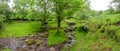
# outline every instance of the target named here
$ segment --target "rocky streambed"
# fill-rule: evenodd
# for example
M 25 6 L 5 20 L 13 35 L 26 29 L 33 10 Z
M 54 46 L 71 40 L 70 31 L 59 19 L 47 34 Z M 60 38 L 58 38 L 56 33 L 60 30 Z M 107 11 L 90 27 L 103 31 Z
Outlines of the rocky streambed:
M 40 33 L 41 34 L 31 35 L 27 37 L 19 38 L 8 38 L 0 39 L 0 50 L 6 48 L 8 48 L 12 50 L 13 51 L 49 51 L 49 48 L 51 47 L 47 47 L 46 42 L 47 37 L 44 33 L 44 35 Z
M 66 30 L 66 35 L 68 36 L 68 40 L 63 43 L 59 45 L 52 46 L 48 47 L 50 46 L 47 46 L 47 41 L 48 33 L 44 32 L 46 33 L 39 33 L 32 35 L 20 38 L 0 38 L 0 50 L 7 48 L 11 49 L 13 51 L 60 51 L 60 49 L 62 49 L 64 47 L 69 47 L 73 46 L 73 45 L 75 41 L 75 39 L 72 33 L 74 31 L 73 26 L 74 26 L 72 22 L 65 30 Z

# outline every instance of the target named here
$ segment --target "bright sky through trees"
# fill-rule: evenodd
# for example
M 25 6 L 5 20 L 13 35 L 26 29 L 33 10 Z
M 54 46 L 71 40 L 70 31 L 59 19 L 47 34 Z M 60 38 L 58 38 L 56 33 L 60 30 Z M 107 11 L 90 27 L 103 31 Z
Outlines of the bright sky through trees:
M 89 0 L 91 1 L 91 5 L 90 3 L 91 7 L 91 9 L 99 11 L 103 10 L 107 10 L 109 5 L 111 1 L 112 0 Z M 11 1 L 9 4 L 11 8 L 13 5 L 13 0 L 11 0 Z
M 107 10 L 109 5 L 111 1 L 112 0 L 90 0 L 91 2 L 91 9 L 99 11 L 103 10 Z
M 13 0 L 9 0 L 11 1 L 8 3 L 10 6 L 11 8 L 13 5 Z

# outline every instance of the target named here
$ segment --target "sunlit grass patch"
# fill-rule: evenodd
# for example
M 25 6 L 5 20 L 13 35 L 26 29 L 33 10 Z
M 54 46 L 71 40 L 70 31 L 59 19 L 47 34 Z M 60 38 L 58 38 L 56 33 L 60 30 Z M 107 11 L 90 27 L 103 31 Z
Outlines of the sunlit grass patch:
M 57 30 L 50 30 L 49 33 L 47 45 L 49 46 L 56 45 L 63 43 L 67 38 L 67 37 L 64 31 L 63 30 L 59 31 L 62 33 L 57 34 Z
M 48 25 L 51 27 L 57 27 L 57 21 L 49 21 Z M 67 27 L 68 26 L 66 22 L 62 21 L 61 22 L 61 27 Z
M 4 27 L 3 28 L 0 35 L 1 38 L 10 37 L 21 37 L 26 36 L 30 34 L 33 34 L 39 31 L 40 31 L 40 22 L 35 22 L 37 21 L 32 22 L 34 21 L 28 22 L 30 21 L 26 22 L 12 21 L 13 22 L 8 22 L 6 26 Z
M 11 51 L 13 50 L 6 48 L 8 49 L 3 49 L 0 51 Z

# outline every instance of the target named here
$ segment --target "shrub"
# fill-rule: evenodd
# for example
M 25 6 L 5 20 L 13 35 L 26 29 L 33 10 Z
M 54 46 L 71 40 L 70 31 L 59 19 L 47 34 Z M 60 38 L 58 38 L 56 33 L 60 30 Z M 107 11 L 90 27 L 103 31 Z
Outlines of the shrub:
M 2 14 L 0 14 L 0 29 L 4 21 L 6 16 Z

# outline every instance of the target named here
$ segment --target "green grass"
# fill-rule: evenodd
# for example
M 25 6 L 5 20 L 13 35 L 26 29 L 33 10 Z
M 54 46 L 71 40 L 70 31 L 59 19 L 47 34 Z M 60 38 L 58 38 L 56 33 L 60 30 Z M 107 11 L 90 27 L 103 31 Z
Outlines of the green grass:
M 13 51 L 10 49 L 3 49 L 0 51 Z
M 88 33 L 81 31 L 83 30 L 76 30 L 74 35 L 76 39 L 75 43 L 72 47 L 68 48 L 70 47 L 66 47 L 62 50 L 65 51 L 111 51 L 109 50 L 116 51 L 120 51 L 119 47 L 120 48 L 119 44 L 120 42 L 117 42 L 115 38 L 110 38 L 110 33 L 107 33 L 112 31 L 116 33 L 111 36 L 116 36 L 120 37 L 120 26 L 115 24 L 115 23 L 120 22 L 120 14 L 114 14 L 110 15 L 107 15 L 97 17 L 99 18 L 94 17 L 90 18 L 89 19 L 82 22 L 83 21 L 78 21 L 76 27 L 79 29 L 79 27 L 83 26 L 87 28 L 89 31 Z M 104 32 L 101 32 L 101 30 L 104 30 Z M 102 27 L 99 27 L 100 26 Z
M 120 49 L 119 48 L 120 46 L 113 40 L 109 38 L 105 38 L 105 39 L 102 37 L 106 37 L 105 34 L 100 33 L 102 34 L 99 33 L 95 33 L 91 32 L 87 33 L 83 32 L 77 32 L 75 35 L 76 40 L 74 45 L 70 48 L 66 48 L 69 50 L 62 50 L 65 51 L 106 51 L 108 49 L 112 49 L 112 51 L 119 51 Z
M 63 43 L 67 38 L 67 37 L 64 31 L 61 30 L 60 32 L 62 33 L 58 34 L 57 35 L 57 30 L 49 30 L 49 33 L 47 45 L 50 46 L 57 45 Z
M 52 27 L 57 27 L 57 21 L 49 21 L 48 25 Z M 61 27 L 67 27 L 68 26 L 66 22 L 62 21 L 61 22 Z
M 11 37 L 21 37 L 26 36 L 30 34 L 34 34 L 39 31 L 40 31 L 40 22 L 34 22 L 36 21 L 32 22 L 25 22 L 15 21 L 11 21 L 13 22 L 8 22 L 4 28 L 2 30 L 0 36 L 0 38 Z

